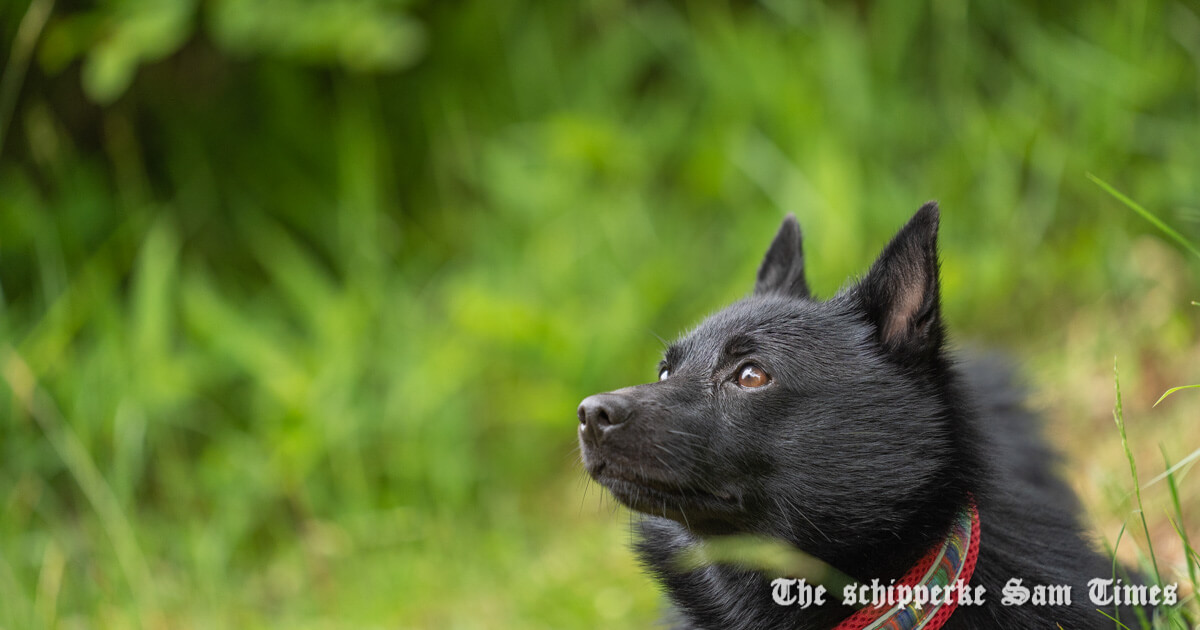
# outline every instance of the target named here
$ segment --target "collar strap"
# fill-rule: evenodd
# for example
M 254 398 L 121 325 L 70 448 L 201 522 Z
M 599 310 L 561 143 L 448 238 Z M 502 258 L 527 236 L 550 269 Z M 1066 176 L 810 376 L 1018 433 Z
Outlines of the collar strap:
M 947 586 L 953 588 L 960 579 L 964 587 L 969 583 L 978 558 L 980 529 L 978 512 L 973 497 L 956 517 L 944 541 L 930 549 L 894 586 L 923 586 L 931 592 L 935 586 L 942 593 Z M 958 605 L 957 591 L 947 604 L 945 596 L 919 607 L 914 602 L 904 606 L 897 604 L 870 605 L 859 610 L 836 626 L 835 630 L 937 630 L 947 621 Z

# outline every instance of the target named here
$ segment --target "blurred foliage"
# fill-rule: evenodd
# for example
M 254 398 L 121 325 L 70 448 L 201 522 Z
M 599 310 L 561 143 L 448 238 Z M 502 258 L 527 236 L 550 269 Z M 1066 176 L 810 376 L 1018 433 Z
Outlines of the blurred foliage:
M 297 62 L 338 66 L 354 71 L 402 69 L 415 60 L 423 44 L 423 31 L 390 0 L 367 2 L 341 2 L 330 0 L 290 0 L 265 4 L 223 0 L 212 0 L 198 7 L 196 0 L 166 0 L 158 1 L 107 2 L 93 9 L 68 14 L 52 24 L 39 51 L 42 65 L 53 72 L 83 56 L 81 76 L 86 93 L 96 102 L 109 103 L 121 95 L 128 87 L 141 64 L 160 60 L 178 51 L 192 36 L 198 21 L 204 20 L 208 27 L 206 35 L 219 44 L 222 51 L 235 56 L 264 55 Z
M 862 269 L 895 228 L 927 198 L 941 200 L 946 312 L 961 338 L 1051 353 L 1071 339 L 1075 311 L 1112 314 L 1090 329 L 1120 332 L 1094 341 L 1102 356 L 1195 357 L 1195 271 L 1176 248 L 1083 176 L 1091 171 L 1152 210 L 1194 243 L 1200 232 L 1200 6 L 1194 2 L 1095 3 L 985 2 L 475 2 L 158 0 L 18 1 L 0 5 L 0 192 L 0 626 L 212 627 L 607 627 L 649 624 L 657 599 L 624 549 L 624 526 L 586 496 L 574 450 L 574 405 L 588 393 L 652 378 L 659 342 L 749 289 L 758 260 L 783 213 L 796 212 L 804 228 L 812 285 L 825 296 Z

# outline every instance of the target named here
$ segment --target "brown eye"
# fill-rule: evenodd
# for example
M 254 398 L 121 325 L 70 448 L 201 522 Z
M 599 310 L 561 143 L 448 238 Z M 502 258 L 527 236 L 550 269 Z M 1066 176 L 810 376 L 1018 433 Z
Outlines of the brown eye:
M 663 381 L 667 379 L 670 375 L 670 371 L 668 367 L 664 367 L 660 369 L 658 377 L 658 381 Z
M 769 383 L 770 378 L 761 368 L 751 362 L 741 368 L 737 381 L 739 386 L 749 389 L 762 387 Z

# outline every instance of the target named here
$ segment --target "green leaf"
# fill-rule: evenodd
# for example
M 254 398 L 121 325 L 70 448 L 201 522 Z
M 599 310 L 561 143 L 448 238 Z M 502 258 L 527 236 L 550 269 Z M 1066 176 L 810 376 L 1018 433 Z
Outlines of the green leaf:
M 1181 390 L 1187 389 L 1200 388 L 1200 384 L 1191 385 L 1181 386 L 1175 387 L 1168 390 L 1155 402 L 1153 406 L 1156 406 L 1169 396 L 1174 393 Z

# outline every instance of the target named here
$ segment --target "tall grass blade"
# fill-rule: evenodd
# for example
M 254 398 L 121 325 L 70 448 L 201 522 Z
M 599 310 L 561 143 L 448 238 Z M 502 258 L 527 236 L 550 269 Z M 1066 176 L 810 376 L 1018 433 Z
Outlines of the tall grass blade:
M 1119 371 L 1117 362 L 1114 357 L 1114 378 L 1116 397 L 1116 404 L 1114 410 L 1114 418 L 1120 432 L 1122 447 L 1126 456 L 1133 480 L 1139 516 L 1141 520 L 1147 541 L 1147 546 L 1154 572 L 1156 583 L 1161 586 L 1162 580 L 1154 550 L 1148 525 L 1145 515 L 1135 460 L 1128 442 L 1126 428 L 1123 415 L 1123 409 L 1119 378 Z
M 1193 593 L 1200 592 L 1200 583 L 1197 578 L 1195 557 L 1196 553 L 1191 543 L 1184 524 L 1184 517 L 1177 484 L 1173 472 L 1166 472 L 1166 476 L 1173 508 L 1175 512 L 1175 519 L 1170 519 L 1183 545 L 1185 558 L 1185 563 L 1189 578 L 1193 588 Z M 1164 463 L 1168 471 L 1172 469 L 1165 449 L 1160 444 L 1160 450 L 1163 456 Z
M 0 81 L 0 150 L 3 149 L 7 132 L 27 70 L 40 35 L 53 10 L 54 0 L 33 0 L 28 7 L 21 21 L 13 41 L 11 50 Z
M 1196 449 L 1173 466 L 1168 469 L 1145 484 L 1144 488 L 1147 488 L 1159 482 L 1197 460 L 1200 459 L 1200 449 Z
M 1115 582 L 1117 578 L 1117 570 L 1118 566 L 1117 553 L 1119 546 L 1127 527 L 1127 523 L 1124 519 L 1113 546 L 1109 551 L 1111 558 L 1112 556 L 1111 573 L 1110 577 Z M 1120 608 L 1118 605 L 1114 604 L 1114 613 L 1116 616 L 1116 620 L 1119 624 Z
M 1118 191 L 1106 182 L 1093 174 L 1087 172 L 1087 177 L 1111 195 L 1136 212 L 1197 257 L 1200 258 L 1200 251 L 1189 241 L 1154 215 L 1128 197 Z
M 141 550 L 133 523 L 123 509 L 118 498 L 98 468 L 87 448 L 69 424 L 63 421 L 61 413 L 48 393 L 41 389 L 36 377 L 16 350 L 10 347 L 0 348 L 0 366 L 3 370 L 3 376 L 23 410 L 36 421 L 57 454 L 95 511 L 114 548 L 118 561 L 128 581 L 132 596 L 138 602 L 144 628 L 156 607 L 155 588 L 148 562 Z
M 1113 621 L 1117 626 L 1123 630 L 1133 630 L 1123 623 L 1117 618 L 1103 611 L 1104 610 L 1097 609 L 1097 613 L 1098 612 Z

